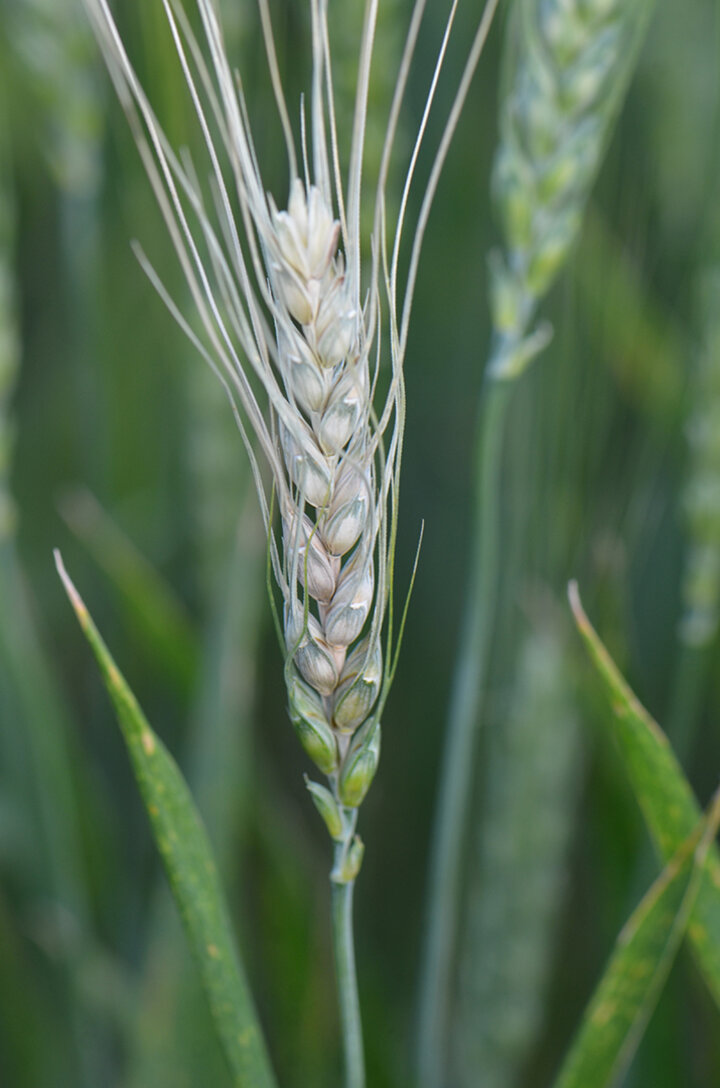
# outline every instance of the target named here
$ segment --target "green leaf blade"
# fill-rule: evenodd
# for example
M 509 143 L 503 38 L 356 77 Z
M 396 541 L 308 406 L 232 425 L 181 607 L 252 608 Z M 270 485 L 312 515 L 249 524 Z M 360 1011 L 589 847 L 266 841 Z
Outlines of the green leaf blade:
M 623 678 L 583 610 L 576 584 L 570 583 L 569 598 L 579 632 L 602 679 L 613 710 L 614 733 L 636 796 L 649 830 L 665 862 L 669 862 L 702 819 L 702 812 L 664 733 L 640 703 Z M 698 964 L 716 1003 L 720 1007 L 720 853 L 716 845 L 712 843 L 701 875 L 688 932 Z
M 58 571 L 82 629 L 95 655 L 114 707 L 162 861 L 202 978 L 213 1019 L 237 1088 L 274 1088 L 275 1082 L 245 975 L 234 942 L 222 888 L 205 831 L 188 788 L 172 756 L 152 730 L 103 641 L 77 591 L 64 568 L 59 553 L 55 553 Z
M 706 869 L 707 855 L 720 821 L 720 795 L 716 795 L 709 815 L 683 845 L 650 889 L 621 932 L 607 967 L 584 1016 L 579 1032 L 564 1063 L 554 1088 L 608 1088 L 616 1083 L 630 1062 L 658 998 L 687 927 Z

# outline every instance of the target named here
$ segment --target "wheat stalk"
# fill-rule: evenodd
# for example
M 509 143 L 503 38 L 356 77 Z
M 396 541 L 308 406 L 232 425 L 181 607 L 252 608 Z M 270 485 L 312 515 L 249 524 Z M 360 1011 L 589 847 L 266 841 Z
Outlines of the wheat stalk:
M 202 332 L 171 297 L 145 255 L 137 250 L 142 266 L 179 324 L 218 376 L 232 404 L 246 446 L 268 537 L 269 564 L 282 598 L 281 634 L 290 717 L 306 752 L 329 781 L 307 785 L 335 843 L 333 921 L 348 1083 L 353 1088 L 365 1083 L 352 935 L 352 890 L 364 850 L 356 831 L 357 813 L 378 767 L 382 712 L 397 659 L 392 627 L 392 583 L 398 486 L 405 415 L 403 365 L 421 245 L 442 164 L 497 1 L 488 0 L 425 189 L 409 250 L 405 292 L 398 298 L 399 268 L 409 194 L 458 2 L 451 4 L 392 232 L 388 231 L 386 190 L 401 107 L 426 2 L 416 0 L 392 96 L 373 203 L 371 260 L 361 261 L 364 144 L 378 0 L 367 0 L 358 54 L 357 80 L 346 186 L 340 161 L 326 0 L 310 0 L 312 55 L 311 93 L 302 107 L 298 149 L 280 79 L 267 0 L 259 2 L 268 62 L 287 151 L 290 195 L 284 208 L 264 188 L 242 87 L 231 68 L 213 0 L 196 0 L 203 36 L 198 40 L 179 0 L 161 0 L 202 134 L 210 178 L 205 182 L 187 153 L 177 153 L 168 142 L 130 62 L 106 0 L 84 0 L 184 272 Z M 268 486 L 256 449 L 269 467 L 271 482 Z M 381 643 L 386 614 L 389 618 L 385 647 Z M 273 514 L 279 512 L 280 530 L 276 535 Z
M 650 0 L 516 0 L 507 42 L 505 83 L 501 100 L 501 137 L 494 170 L 494 186 L 503 221 L 506 250 L 491 255 L 491 300 L 494 341 L 485 371 L 479 418 L 476 526 L 460 648 L 456 662 L 432 852 L 429 896 L 430 900 L 420 1004 L 417 1066 L 421 1088 L 439 1088 L 449 1023 L 465 833 L 470 810 L 474 748 L 488 670 L 500 569 L 500 501 L 505 425 L 513 381 L 548 342 L 552 332 L 546 323 L 530 330 L 537 306 L 561 267 L 578 232 L 586 199 L 603 151 L 611 123 L 619 107 L 651 8 Z

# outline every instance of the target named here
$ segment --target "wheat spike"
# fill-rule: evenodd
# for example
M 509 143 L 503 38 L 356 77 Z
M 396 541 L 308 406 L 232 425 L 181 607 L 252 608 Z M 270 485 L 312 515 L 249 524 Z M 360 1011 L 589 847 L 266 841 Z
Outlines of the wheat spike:
M 490 372 L 499 378 L 516 376 L 546 344 L 551 332 L 546 324 L 529 331 L 538 303 L 550 287 L 579 232 L 584 207 L 614 119 L 625 94 L 637 52 L 652 9 L 652 0 L 517 0 L 506 52 L 506 87 L 501 110 L 501 138 L 494 168 L 494 188 L 504 227 L 505 253 L 492 255 L 492 313 L 496 336 Z
M 271 568 L 282 597 L 282 632 L 290 717 L 307 752 L 330 780 L 331 792 L 312 794 L 332 833 L 338 821 L 328 814 L 331 801 L 342 817 L 344 847 L 335 863 L 334 879 L 351 881 L 362 854 L 354 837 L 356 810 L 370 785 L 379 757 L 381 713 L 389 682 L 381 639 L 391 595 L 397 495 L 405 411 L 403 367 L 413 290 L 425 224 L 452 131 L 496 4 L 490 0 L 475 38 L 422 201 L 409 252 L 408 287 L 399 301 L 397 283 L 409 190 L 457 7 L 452 3 L 393 229 L 388 231 L 386 190 L 401 107 L 426 0 L 416 1 L 399 67 L 377 173 L 370 232 L 363 218 L 364 147 L 378 2 L 367 0 L 359 46 L 354 110 L 346 175 L 340 160 L 326 0 L 310 0 L 312 72 L 309 97 L 300 106 L 300 140 L 297 144 L 280 80 L 267 1 L 258 2 L 270 71 L 287 152 L 290 194 L 282 204 L 265 191 L 241 83 L 228 60 L 220 21 L 213 0 L 196 0 L 202 33 L 197 38 L 179 0 L 161 0 L 203 137 L 209 182 L 188 156 L 171 148 L 130 62 L 106 0 L 84 0 L 187 280 L 202 332 L 170 295 L 142 251 L 139 260 L 175 318 L 218 376 L 234 408 L 250 460 L 267 533 Z M 363 239 L 371 236 L 371 259 L 362 260 Z M 281 530 L 276 536 L 272 511 L 278 510 Z M 261 459 L 271 470 L 268 486 Z

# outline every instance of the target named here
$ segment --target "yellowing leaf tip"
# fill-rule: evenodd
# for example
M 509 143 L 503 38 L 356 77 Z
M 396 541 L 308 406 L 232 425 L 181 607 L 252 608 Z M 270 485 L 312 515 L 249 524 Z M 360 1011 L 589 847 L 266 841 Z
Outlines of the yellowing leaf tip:
M 53 554 L 57 571 L 70 601 L 73 607 L 81 621 L 87 616 L 87 610 L 75 586 L 67 572 L 64 564 L 60 550 L 56 548 L 53 550 Z
M 580 625 L 587 622 L 587 617 L 582 605 L 577 580 L 573 579 L 568 582 L 567 589 L 568 600 L 576 622 Z

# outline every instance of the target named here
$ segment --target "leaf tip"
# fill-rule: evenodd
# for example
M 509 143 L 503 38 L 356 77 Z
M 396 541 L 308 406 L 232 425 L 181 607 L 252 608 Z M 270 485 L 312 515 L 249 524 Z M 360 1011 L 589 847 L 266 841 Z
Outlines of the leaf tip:
M 81 623 L 83 625 L 88 617 L 87 610 L 80 596 L 65 567 L 60 550 L 56 547 L 53 551 L 53 555 L 57 571 L 67 595 Z
M 64 565 L 61 553 L 59 548 L 53 548 L 53 557 L 59 576 L 63 579 L 67 577 L 67 574 Z
M 577 579 L 572 579 L 568 582 L 567 589 L 567 594 L 569 603 L 577 626 L 581 629 L 588 626 L 589 622 L 581 601 Z

